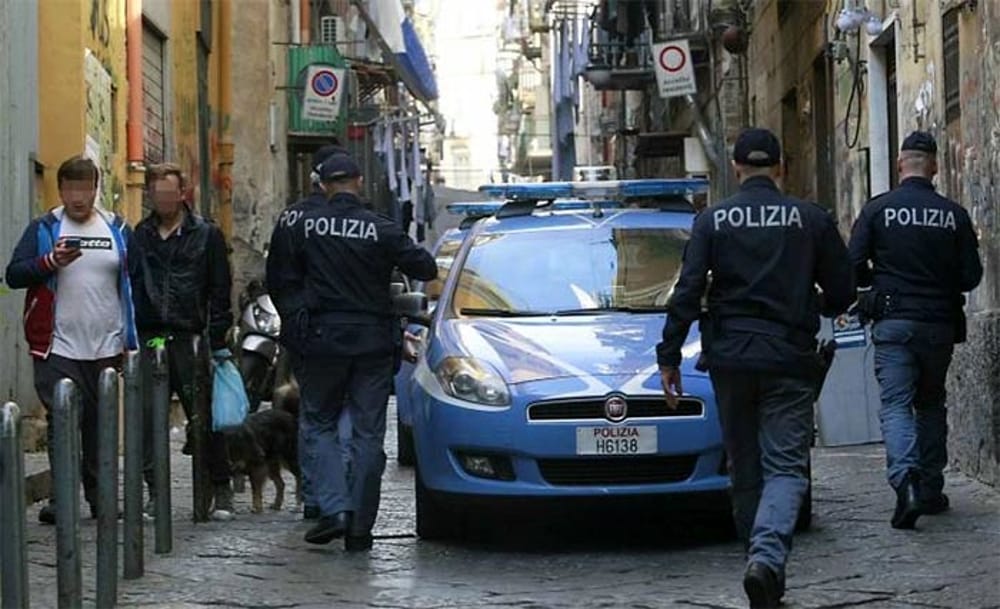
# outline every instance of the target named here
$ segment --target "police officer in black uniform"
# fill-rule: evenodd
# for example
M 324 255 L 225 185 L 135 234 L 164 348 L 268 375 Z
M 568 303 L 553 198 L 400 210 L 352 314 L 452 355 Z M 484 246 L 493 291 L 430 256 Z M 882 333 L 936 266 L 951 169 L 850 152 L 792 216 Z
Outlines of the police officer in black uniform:
M 855 295 L 847 249 L 829 212 L 814 204 L 781 195 L 776 182 L 780 175 L 780 146 L 772 132 L 763 129 L 748 129 L 737 138 L 733 154 L 735 171 L 741 185 L 738 193 L 697 215 L 686 250 L 681 275 L 669 301 L 662 342 L 656 348 L 667 403 L 674 408 L 681 393 L 681 351 L 691 324 L 700 317 L 703 360 L 709 369 L 717 402 L 732 483 L 733 510 L 737 529 L 747 549 L 748 565 L 742 580 L 752 608 L 777 607 L 784 592 L 784 570 L 800 505 L 809 485 L 807 472 L 813 424 L 813 404 L 820 365 L 816 351 L 820 314 L 835 315 L 847 310 Z M 700 315 L 707 289 L 708 316 Z
M 280 342 L 288 351 L 293 372 L 297 379 L 301 374 L 301 358 L 295 350 L 296 340 L 292 333 L 295 327 L 290 321 L 294 312 L 302 308 L 300 300 L 303 296 L 301 282 L 288 282 L 288 277 L 283 272 L 282 265 L 287 263 L 293 250 L 293 227 L 308 212 L 328 204 L 328 198 L 321 185 L 319 172 L 323 162 L 335 154 L 348 154 L 348 150 L 336 142 L 321 146 L 313 155 L 311 176 L 312 188 L 310 194 L 289 206 L 280 214 L 271 236 L 266 264 L 266 278 L 268 293 L 284 323 L 281 328 Z M 304 465 L 306 457 L 304 450 L 308 443 L 304 436 L 306 429 L 300 417 L 298 445 L 302 473 L 303 517 L 310 521 L 319 518 L 319 509 L 313 496 L 311 481 Z M 350 419 L 346 413 L 339 425 L 342 437 L 350 437 Z
M 864 317 L 874 320 L 875 371 L 881 390 L 881 426 L 886 451 L 888 481 L 897 493 L 896 507 L 890 522 L 893 528 L 913 529 L 920 514 L 937 514 L 949 508 L 942 471 L 947 463 L 947 420 L 945 382 L 954 344 L 965 341 L 964 293 L 977 287 L 983 275 L 976 235 L 969 216 L 960 205 L 936 193 L 931 180 L 937 171 L 937 145 L 932 135 L 917 131 L 903 141 L 898 159 L 899 187 L 868 202 L 855 223 L 849 246 L 859 285 L 859 309 Z
M 307 542 L 322 544 L 344 535 L 346 550 L 367 550 L 372 546 L 371 530 L 376 519 L 385 460 L 383 447 L 386 424 L 386 406 L 391 387 L 394 358 L 401 328 L 392 308 L 389 285 L 393 267 L 418 280 L 431 280 L 437 276 L 437 266 L 431 254 L 414 244 L 393 221 L 365 209 L 359 197 L 362 178 L 357 162 L 345 155 L 335 155 L 323 163 L 319 175 L 330 198 L 327 204 L 306 213 L 292 228 L 293 250 L 288 260 L 280 261 L 284 281 L 304 286 L 289 320 L 296 326 L 296 351 L 302 356 L 300 417 L 305 430 L 307 459 L 305 465 L 321 515 L 316 525 L 305 534 Z M 344 407 L 349 409 L 354 430 L 351 442 L 352 480 L 348 487 L 338 434 L 338 419 Z M 345 405 L 345 394 L 352 397 Z

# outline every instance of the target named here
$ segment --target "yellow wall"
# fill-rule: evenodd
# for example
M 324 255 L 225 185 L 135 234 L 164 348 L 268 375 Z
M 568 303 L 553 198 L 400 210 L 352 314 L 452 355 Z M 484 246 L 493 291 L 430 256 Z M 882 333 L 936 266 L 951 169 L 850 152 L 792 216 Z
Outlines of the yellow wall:
M 101 201 L 108 208 L 123 210 L 125 169 L 124 159 L 126 103 L 124 0 L 54 0 L 39 3 L 39 137 L 38 160 L 44 166 L 43 209 L 59 205 L 56 171 L 65 158 L 85 152 L 87 133 L 101 146 L 102 188 Z M 93 54 L 92 73 L 109 75 L 107 86 L 88 89 L 87 63 L 84 58 L 88 49 Z M 111 103 L 105 108 L 99 103 L 106 100 Z

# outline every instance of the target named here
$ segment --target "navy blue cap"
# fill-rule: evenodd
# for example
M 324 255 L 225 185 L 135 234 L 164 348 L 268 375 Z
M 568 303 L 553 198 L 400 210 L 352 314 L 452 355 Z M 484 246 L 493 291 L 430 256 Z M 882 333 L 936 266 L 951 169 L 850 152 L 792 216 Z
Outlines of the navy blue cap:
M 750 128 L 741 132 L 735 143 L 733 151 L 733 159 L 737 164 L 763 167 L 776 165 L 780 163 L 781 155 L 780 143 L 772 132 L 766 129 L 758 128 Z
M 359 177 L 362 173 L 359 165 L 349 155 L 343 154 L 334 154 L 323 162 L 319 170 L 320 181 L 327 182 L 342 180 Z
M 919 131 L 914 131 L 907 136 L 904 140 L 901 147 L 901 151 L 911 150 L 933 155 L 937 155 L 937 146 L 935 138 L 929 132 Z
M 335 143 L 333 144 L 328 144 L 321 147 L 313 153 L 312 160 L 312 167 L 317 170 L 322 163 L 335 154 L 341 154 L 346 155 L 350 152 L 344 147 Z

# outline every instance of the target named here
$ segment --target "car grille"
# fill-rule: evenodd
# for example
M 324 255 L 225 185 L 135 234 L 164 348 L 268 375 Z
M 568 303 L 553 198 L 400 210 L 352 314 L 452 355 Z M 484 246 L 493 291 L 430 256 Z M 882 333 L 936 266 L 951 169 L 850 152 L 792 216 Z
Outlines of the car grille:
M 604 407 L 605 398 L 598 399 L 570 400 L 534 403 L 528 406 L 528 419 L 532 421 L 577 420 L 606 419 Z M 644 397 L 642 398 L 626 398 L 627 406 L 627 419 L 662 417 L 701 416 L 704 411 L 703 402 L 695 399 L 681 399 L 676 410 L 669 410 L 663 397 Z
M 537 461 L 540 472 L 545 481 L 553 485 L 610 485 L 643 484 L 679 482 L 687 479 L 692 475 L 698 458 L 696 454 L 673 456 L 611 457 L 568 458 L 564 459 L 541 459 Z

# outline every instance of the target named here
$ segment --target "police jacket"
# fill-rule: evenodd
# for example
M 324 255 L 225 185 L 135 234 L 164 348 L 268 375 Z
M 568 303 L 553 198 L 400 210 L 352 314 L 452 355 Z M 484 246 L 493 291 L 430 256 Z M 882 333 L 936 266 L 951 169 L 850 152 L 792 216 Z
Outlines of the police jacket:
M 302 331 L 296 349 L 304 355 L 351 356 L 392 352 L 397 340 L 399 323 L 393 312 L 390 290 L 391 275 L 394 268 L 418 280 L 431 280 L 437 276 L 437 266 L 431 254 L 417 245 L 391 220 L 366 209 L 358 197 L 342 192 L 330 199 L 329 203 L 306 212 L 291 229 L 292 250 L 290 259 L 274 262 L 279 275 L 275 280 L 286 285 L 302 285 L 302 296 L 294 304 L 300 308 L 293 315 L 293 322 Z
M 925 321 L 954 322 L 961 313 L 961 294 L 976 287 L 982 278 L 983 268 L 979 258 L 977 238 L 967 212 L 958 204 L 936 193 L 931 181 L 923 177 L 908 177 L 895 189 L 871 200 L 864 207 L 854 225 L 849 248 L 859 287 L 869 287 L 888 296 L 887 306 L 881 313 L 881 317 Z
M 854 298 L 854 285 L 846 247 L 830 214 L 817 205 L 784 196 L 767 176 L 745 179 L 737 194 L 701 212 L 696 219 L 685 252 L 681 275 L 668 302 L 662 342 L 656 347 L 659 365 L 679 366 L 682 346 L 692 322 L 700 317 L 703 296 L 707 290 L 708 317 L 700 323 L 703 348 L 709 368 L 720 368 L 812 373 L 801 365 L 803 358 L 814 355 L 820 314 L 833 316 L 846 310 Z M 822 297 L 817 293 L 817 284 L 822 290 Z
M 129 265 L 132 278 L 137 327 L 140 332 L 180 332 L 202 333 L 207 325 L 211 349 L 220 349 L 226 346 L 226 334 L 233 321 L 230 296 L 231 286 L 231 275 L 227 249 L 223 234 L 218 227 L 189 211 L 179 228 L 166 239 L 161 238 L 158 231 L 158 217 L 152 213 L 137 225 L 134 237 L 138 251 L 129 254 L 139 256 L 137 263 Z
M 303 285 L 295 280 L 302 278 L 283 272 L 282 268 L 293 256 L 293 228 L 306 213 L 323 206 L 329 202 L 322 190 L 315 189 L 311 194 L 288 207 L 280 214 L 271 235 L 266 263 L 266 282 L 268 294 L 276 308 L 280 317 L 287 322 L 282 324 L 280 341 L 287 346 L 292 339 L 289 334 L 293 327 L 290 321 L 294 312 L 303 307 Z

